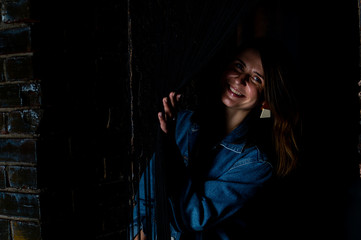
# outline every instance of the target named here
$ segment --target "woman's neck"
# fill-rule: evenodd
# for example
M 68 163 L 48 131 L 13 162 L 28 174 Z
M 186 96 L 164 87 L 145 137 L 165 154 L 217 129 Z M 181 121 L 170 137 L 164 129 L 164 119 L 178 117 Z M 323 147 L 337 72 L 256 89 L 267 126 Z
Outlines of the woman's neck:
M 226 135 L 227 135 L 231 132 L 245 119 L 249 112 L 232 109 L 226 107 L 225 112 L 225 127 Z

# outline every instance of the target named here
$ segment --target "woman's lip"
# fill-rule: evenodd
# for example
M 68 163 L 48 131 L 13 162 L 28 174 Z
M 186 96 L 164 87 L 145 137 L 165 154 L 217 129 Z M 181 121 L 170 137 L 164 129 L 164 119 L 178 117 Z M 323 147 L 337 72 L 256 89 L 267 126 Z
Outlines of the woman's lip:
M 244 95 L 234 88 L 229 85 L 228 86 L 227 91 L 233 96 L 234 96 L 238 98 L 244 97 Z

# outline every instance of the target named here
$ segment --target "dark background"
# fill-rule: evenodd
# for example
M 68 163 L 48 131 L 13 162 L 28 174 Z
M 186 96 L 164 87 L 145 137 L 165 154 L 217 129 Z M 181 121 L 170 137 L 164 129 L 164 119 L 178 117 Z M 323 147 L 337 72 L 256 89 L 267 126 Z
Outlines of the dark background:
M 42 62 L 41 69 L 44 115 L 40 126 L 39 161 L 39 182 L 44 190 L 41 200 L 44 239 L 69 239 L 125 239 L 129 213 L 129 200 L 133 192 L 131 178 L 136 179 L 153 152 L 157 127 L 156 113 L 159 109 L 159 100 L 163 97 L 159 91 L 159 80 L 150 74 L 154 62 L 149 62 L 148 68 L 139 63 L 143 56 L 148 58 L 157 45 L 157 40 L 138 35 L 133 41 L 134 52 L 132 65 L 133 79 L 129 78 L 128 23 L 127 2 L 114 0 L 77 2 L 68 0 L 59 2 L 43 3 L 40 28 L 42 33 L 39 46 Z M 359 105 L 357 83 L 359 79 L 359 50 L 358 7 L 357 1 L 301 1 L 274 1 L 263 1 L 242 20 L 227 43 L 235 45 L 249 36 L 269 36 L 282 40 L 295 58 L 299 73 L 294 83 L 297 87 L 297 95 L 303 111 L 304 126 L 302 166 L 297 174 L 283 183 L 279 190 L 278 212 L 276 218 L 281 219 L 274 234 L 287 239 L 295 239 L 302 236 L 308 239 L 324 239 L 337 236 L 343 240 L 351 225 L 344 224 L 351 218 L 348 213 L 354 190 L 350 191 L 350 182 L 358 176 L 358 164 Z M 152 27 L 151 20 L 143 23 L 141 8 L 131 1 L 132 31 L 140 33 L 142 28 Z M 198 79 L 191 80 L 185 88 L 185 107 L 191 108 L 199 93 Z

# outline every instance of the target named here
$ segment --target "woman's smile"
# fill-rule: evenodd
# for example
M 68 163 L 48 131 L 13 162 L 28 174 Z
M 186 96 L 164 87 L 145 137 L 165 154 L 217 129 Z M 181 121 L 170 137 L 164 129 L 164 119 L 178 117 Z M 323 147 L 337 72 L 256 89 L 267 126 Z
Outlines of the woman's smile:
M 252 109 L 256 107 L 262 103 L 263 98 L 264 78 L 263 79 L 264 73 L 260 56 L 258 51 L 251 49 L 246 49 L 240 53 L 230 65 L 223 75 L 222 82 L 223 87 L 222 102 L 227 108 L 236 109 L 247 114 Z
M 228 91 L 232 97 L 233 96 L 239 98 L 245 97 L 240 91 L 233 87 L 228 84 L 227 83 L 228 87 Z

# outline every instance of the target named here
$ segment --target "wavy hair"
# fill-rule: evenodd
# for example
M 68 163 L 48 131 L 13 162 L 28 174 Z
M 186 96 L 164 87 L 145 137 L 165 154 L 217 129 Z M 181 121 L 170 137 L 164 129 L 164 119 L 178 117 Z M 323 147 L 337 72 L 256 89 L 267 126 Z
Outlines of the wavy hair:
M 301 123 L 300 110 L 296 100 L 292 82 L 290 81 L 295 81 L 296 77 L 290 56 L 284 47 L 278 41 L 267 39 L 257 39 L 246 45 L 241 49 L 250 48 L 257 50 L 260 54 L 265 76 L 265 81 L 264 96 L 265 100 L 269 106 L 273 120 L 272 135 L 272 139 L 276 161 L 276 174 L 279 176 L 285 176 L 295 169 L 299 162 L 300 146 L 299 142 L 301 134 Z

